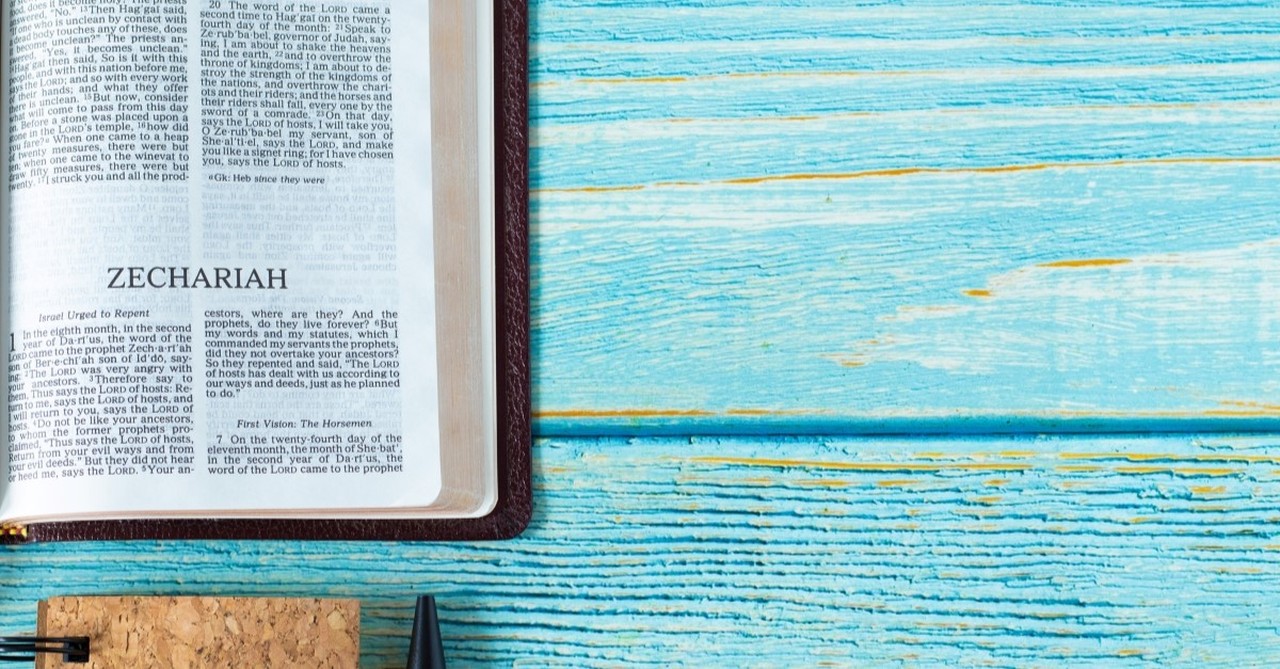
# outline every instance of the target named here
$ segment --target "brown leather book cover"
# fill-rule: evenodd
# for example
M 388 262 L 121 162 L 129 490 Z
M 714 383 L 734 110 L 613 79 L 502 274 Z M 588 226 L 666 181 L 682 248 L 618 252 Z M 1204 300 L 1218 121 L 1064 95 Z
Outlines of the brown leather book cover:
M 61 654 L 39 654 L 36 668 L 127 669 L 261 667 L 312 669 L 356 669 L 359 658 L 360 605 L 357 600 L 244 597 L 180 597 L 98 596 L 90 597 L 61 597 L 39 602 L 37 628 L 39 637 L 86 637 L 89 642 L 89 662 L 67 662 Z
M 495 238 L 496 333 L 498 498 L 492 513 L 475 519 L 153 519 L 40 523 L 25 526 L 21 532 L 0 537 L 0 543 L 95 540 L 191 539 L 420 540 L 494 540 L 514 537 L 526 527 L 532 514 L 531 473 L 531 390 L 529 352 L 528 138 L 527 9 L 526 0 L 494 0 Z

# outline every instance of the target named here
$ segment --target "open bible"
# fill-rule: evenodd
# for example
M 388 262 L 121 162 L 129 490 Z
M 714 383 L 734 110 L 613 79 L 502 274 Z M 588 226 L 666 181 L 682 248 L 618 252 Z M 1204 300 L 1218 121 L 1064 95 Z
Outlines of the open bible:
M 525 7 L 517 1 L 265 0 L 3 0 L 3 295 L 5 447 L 0 457 L 0 539 L 7 541 L 158 537 L 497 538 L 515 535 L 528 519 L 527 249 Z

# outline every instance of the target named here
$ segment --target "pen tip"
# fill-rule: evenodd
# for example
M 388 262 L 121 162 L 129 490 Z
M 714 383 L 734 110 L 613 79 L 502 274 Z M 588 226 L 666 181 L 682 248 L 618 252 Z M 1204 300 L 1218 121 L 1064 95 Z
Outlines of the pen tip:
M 445 662 L 437 612 L 434 597 L 429 595 L 418 596 L 411 639 L 407 669 L 445 669 Z

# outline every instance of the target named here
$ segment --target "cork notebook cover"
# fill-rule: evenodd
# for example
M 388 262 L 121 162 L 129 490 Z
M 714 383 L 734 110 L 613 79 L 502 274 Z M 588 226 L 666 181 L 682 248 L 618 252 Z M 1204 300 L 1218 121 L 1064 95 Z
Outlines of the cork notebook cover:
M 265 667 L 275 668 L 356 669 L 359 655 L 359 602 L 354 600 L 230 597 L 96 597 L 58 597 L 40 603 L 38 610 L 38 635 L 43 636 L 88 636 L 90 645 L 90 663 L 65 663 L 60 655 L 40 655 L 38 669 L 70 668 L 109 669 Z

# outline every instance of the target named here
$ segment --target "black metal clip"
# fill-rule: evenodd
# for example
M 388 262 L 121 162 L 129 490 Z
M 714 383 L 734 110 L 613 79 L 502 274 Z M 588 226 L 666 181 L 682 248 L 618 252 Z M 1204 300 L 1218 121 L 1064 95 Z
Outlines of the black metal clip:
M 35 660 L 38 654 L 61 654 L 65 663 L 89 663 L 89 637 L 43 637 L 13 636 L 11 637 L 0 637 L 0 661 L 21 662 L 30 662 Z

